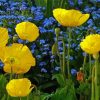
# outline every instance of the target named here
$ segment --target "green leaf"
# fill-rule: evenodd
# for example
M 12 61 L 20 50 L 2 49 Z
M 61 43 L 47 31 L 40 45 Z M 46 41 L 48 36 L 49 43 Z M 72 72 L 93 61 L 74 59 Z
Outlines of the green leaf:
M 72 81 L 68 80 L 68 82 L 65 87 L 60 88 L 56 90 L 56 93 L 52 96 L 50 100 L 76 100 L 76 98 L 74 86 Z
M 91 85 L 88 83 L 81 83 L 78 89 L 77 88 L 77 93 L 84 95 L 89 95 L 90 93 L 90 89 Z
M 41 100 L 49 100 L 50 98 L 50 96 L 51 98 L 53 94 L 51 94 L 45 93 L 41 95 Z
M 57 74 L 53 75 L 52 79 L 56 79 L 58 83 L 61 87 L 64 87 L 66 84 L 66 82 L 62 74 Z
M 6 92 L 6 87 L 7 81 L 5 77 L 3 76 L 5 75 L 0 75 L 0 98 L 3 98 Z

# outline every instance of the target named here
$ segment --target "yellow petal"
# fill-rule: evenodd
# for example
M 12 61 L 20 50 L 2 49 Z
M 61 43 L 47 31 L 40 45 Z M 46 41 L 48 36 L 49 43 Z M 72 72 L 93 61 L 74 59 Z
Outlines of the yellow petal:
M 87 21 L 90 16 L 90 14 L 82 14 L 82 15 L 79 20 L 78 24 L 79 26 L 83 24 L 83 23 Z
M 31 66 L 35 66 L 36 65 L 36 61 L 32 54 L 27 46 L 23 46 L 22 50 L 21 51 L 21 56 L 20 54 L 21 58 L 20 61 L 22 61 L 23 63 L 23 61 L 28 65 L 29 64 Z M 23 58 L 22 59 L 22 57 L 23 57 Z M 27 59 L 26 60 L 26 58 L 27 58 Z
M 0 27 L 0 47 L 2 47 L 6 45 L 8 41 L 9 36 L 8 35 L 8 30 L 6 28 Z

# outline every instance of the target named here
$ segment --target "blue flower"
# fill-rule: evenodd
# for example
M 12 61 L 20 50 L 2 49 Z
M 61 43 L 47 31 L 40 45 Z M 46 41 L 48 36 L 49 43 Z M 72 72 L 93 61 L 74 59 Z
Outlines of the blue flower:
M 19 14 L 18 19 L 23 21 L 26 20 L 25 16 L 20 15 Z
M 47 71 L 44 67 L 43 69 L 42 67 L 41 72 L 47 73 Z
M 46 62 L 40 62 L 39 65 L 41 67 L 45 66 L 46 64 Z
M 28 9 L 26 5 L 22 5 L 20 8 L 21 12 L 23 10 L 27 10 Z
M 14 7 L 18 7 L 20 3 L 19 2 L 15 2 L 9 1 L 9 3 L 11 8 Z
M 0 60 L 0 67 L 3 67 L 4 65 Z
M 4 23 L 0 22 L 0 26 L 1 25 Z
M 85 58 L 86 54 L 84 51 L 82 54 Z
M 40 44 L 44 44 L 45 42 L 45 40 L 44 39 L 40 39 Z
M 8 28 L 8 32 L 12 32 L 12 28 Z
M 34 13 L 34 21 L 39 21 L 43 19 L 44 17 L 43 13 L 41 12 L 38 12 Z
M 32 6 L 31 9 L 31 13 L 33 13 L 36 9 L 36 7 Z
M 44 23 L 43 21 L 43 26 L 46 27 L 53 25 L 53 24 L 55 21 L 56 20 L 52 17 L 48 18 L 45 18 Z
M 42 51 L 42 55 L 47 55 L 47 51 L 44 51 L 43 53 Z
M 27 19 L 28 21 L 32 21 L 34 19 L 32 17 L 28 17 Z
M 94 20 L 90 19 L 86 22 L 88 23 L 88 27 L 92 27 L 94 22 L 92 21 Z
M 73 43 L 71 45 L 72 49 L 73 48 L 77 46 L 77 44 Z
M 32 8 L 31 6 L 31 13 L 33 13 L 34 19 L 34 21 L 39 21 L 43 19 L 44 18 L 44 14 L 41 8 L 42 7 L 36 7 L 35 9 L 34 5 Z
M 55 69 L 55 71 L 59 71 L 60 69 L 60 67 L 56 66 Z
M 4 2 L 3 3 L 7 2 L 7 0 L 0 0 L 0 2 Z
M 75 69 L 71 69 L 71 74 L 75 76 L 77 74 L 77 70 Z
M 42 56 L 40 55 L 36 55 L 37 60 L 38 59 L 42 58 Z
M 100 0 L 90 0 L 91 2 L 96 3 L 100 3 Z
M 68 0 L 68 3 L 71 5 L 69 6 L 74 6 L 74 4 L 73 0 Z
M 69 59 L 72 61 L 74 59 L 71 55 Z M 68 56 L 64 57 L 67 59 L 68 59 Z
M 24 40 L 18 39 L 18 43 L 24 43 Z
M 88 13 L 91 12 L 90 7 L 89 6 L 85 6 L 85 7 L 84 11 Z
M 50 29 L 46 31 L 49 33 L 53 33 L 54 31 L 54 29 Z
M 80 5 L 83 4 L 83 0 L 78 0 L 78 4 Z
M 40 33 L 46 33 L 48 31 L 43 27 L 39 27 Z

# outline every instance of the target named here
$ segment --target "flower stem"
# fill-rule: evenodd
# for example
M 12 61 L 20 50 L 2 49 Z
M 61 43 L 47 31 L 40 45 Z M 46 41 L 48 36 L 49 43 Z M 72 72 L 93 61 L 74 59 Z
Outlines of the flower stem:
M 95 60 L 95 100 L 99 100 L 99 92 L 98 79 L 98 72 L 99 68 L 98 61 L 98 55 Z
M 11 68 L 10 79 L 11 80 L 13 76 L 13 74 L 12 65 Z
M 92 87 L 91 96 L 91 100 L 95 100 L 95 96 L 94 83 L 94 77 L 95 71 L 94 73 L 95 69 L 93 66 L 92 73 Z
M 61 2 L 60 5 L 61 3 L 60 7 L 64 7 L 65 0 L 61 0 Z
M 11 80 L 13 76 L 12 66 L 11 68 L 10 79 Z M 7 100 L 9 100 L 10 97 L 8 93 L 7 96 Z
M 56 36 L 57 48 L 57 53 L 59 57 L 60 64 L 61 72 L 63 73 L 62 65 L 62 61 L 60 53 L 58 47 L 59 38 L 60 30 L 61 29 L 57 28 L 55 30 Z
M 20 100 L 22 100 L 20 96 L 19 99 Z
M 70 51 L 71 39 L 71 30 L 72 29 L 68 28 L 69 32 L 68 33 L 68 51 L 67 49 L 68 53 L 67 51 L 68 58 L 67 63 L 68 77 L 70 80 Z
M 63 44 L 63 61 L 62 72 L 65 79 L 65 63 L 66 65 L 65 57 L 66 53 L 65 55 L 65 43 L 64 39 L 62 40 Z
M 91 66 L 92 68 L 91 63 L 91 55 L 89 55 L 89 70 L 90 68 L 89 73 L 91 77 L 92 71 L 92 70 Z
M 86 71 L 85 73 L 85 67 L 87 56 L 87 54 L 84 55 L 83 67 L 84 79 L 85 81 L 85 75 Z
M 27 100 L 29 100 L 29 94 L 27 97 Z
M 9 100 L 10 96 L 9 98 L 9 93 L 7 96 L 7 100 Z

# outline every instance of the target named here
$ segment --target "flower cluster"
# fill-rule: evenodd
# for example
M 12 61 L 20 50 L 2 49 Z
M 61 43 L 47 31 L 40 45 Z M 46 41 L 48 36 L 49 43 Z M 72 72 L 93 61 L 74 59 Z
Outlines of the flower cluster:
M 31 67 L 31 66 L 35 66 L 36 64 L 36 60 L 33 56 L 30 50 L 27 46 L 28 45 L 24 45 L 19 43 L 13 43 L 12 45 L 6 46 L 6 45 L 8 41 L 9 35 L 8 37 L 8 32 L 6 28 L 0 27 L 0 36 L 1 34 L 0 43 L 0 50 L 1 48 L 0 57 L 1 61 L 4 63 L 4 67 L 3 68 L 5 72 L 13 74 L 23 74 L 29 71 Z M 9 80 L 11 81 L 7 84 L 6 88 L 9 95 L 16 97 L 26 96 L 30 93 L 33 88 L 32 86 L 31 88 L 31 82 L 26 78 L 22 78 L 20 79 L 15 79 Z M 37 26 L 33 23 L 29 22 L 22 22 L 18 24 L 17 24 L 15 29 L 16 31 L 16 32 L 21 39 L 30 41 L 30 42 L 34 41 L 38 38 L 39 34 L 39 30 Z M 16 90 L 14 93 L 14 89 L 16 88 Z M 17 86 L 16 84 L 17 82 Z

